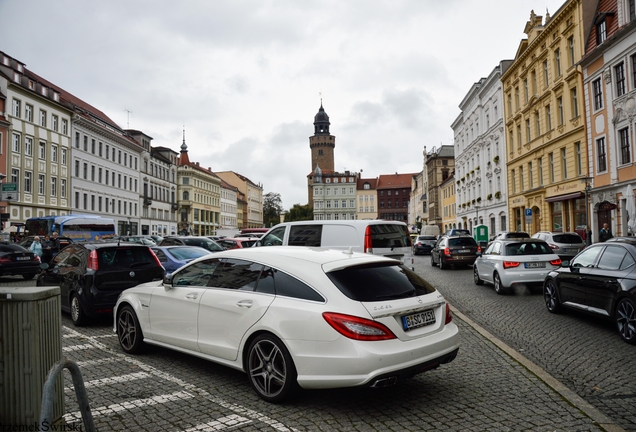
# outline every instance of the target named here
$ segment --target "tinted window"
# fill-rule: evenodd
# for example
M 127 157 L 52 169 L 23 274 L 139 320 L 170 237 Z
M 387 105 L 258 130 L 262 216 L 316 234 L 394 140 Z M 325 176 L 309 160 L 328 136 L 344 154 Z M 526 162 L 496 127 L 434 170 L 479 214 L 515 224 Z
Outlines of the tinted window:
M 293 246 L 310 246 L 321 247 L 321 238 L 323 225 L 292 225 L 290 228 L 290 232 L 288 241 L 288 245 Z
M 554 242 L 559 243 L 584 243 L 581 237 L 577 235 L 571 234 L 558 234 L 560 235 L 555 235 L 552 237 Z
M 256 291 L 257 292 L 265 293 L 270 294 L 276 294 L 274 279 L 274 270 L 269 267 L 264 267 L 261 273 L 260 278 L 257 284 Z
M 571 267 L 593 267 L 598 255 L 601 251 L 603 247 L 593 247 L 591 248 L 587 248 L 574 258 L 574 259 L 571 263 Z
M 630 253 L 626 253 L 626 254 L 621 265 L 620 270 L 624 270 L 636 264 L 636 262 Z
M 256 242 L 256 240 L 252 241 L 241 241 L 241 247 L 244 248 L 252 247 Z
M 469 237 L 465 237 L 467 238 L 453 238 L 449 239 L 449 243 L 448 241 L 450 247 L 457 246 L 476 246 L 476 241 Z
M 209 251 L 196 247 L 175 247 L 167 250 L 178 260 L 194 259 L 200 257 L 209 253 Z
M 153 251 L 157 257 L 160 261 L 161 262 L 165 262 L 167 261 L 167 257 L 165 253 L 160 249 L 153 249 Z
M 103 264 L 110 269 L 128 269 L 141 266 L 145 264 L 155 264 L 155 261 L 149 248 L 142 247 L 126 248 L 103 248 L 97 249 L 98 261 L 100 268 Z
M 505 245 L 505 255 L 525 255 L 548 254 L 554 254 L 553 250 L 544 242 L 534 242 L 532 243 L 513 243 Z
M 334 284 L 344 295 L 353 300 L 369 302 L 412 297 L 431 293 L 435 291 L 431 286 L 426 284 L 422 278 L 405 267 L 391 263 L 349 267 L 345 269 L 327 273 L 327 275 Z
M 411 240 L 406 225 L 394 224 L 374 224 L 367 227 L 370 229 L 372 240 L 372 248 L 411 247 Z
M 204 287 L 209 285 L 213 274 L 216 268 L 219 267 L 220 260 L 216 259 L 211 259 L 209 260 L 201 261 L 189 266 L 187 266 L 173 276 L 173 286 L 197 286 Z
M 280 226 L 282 227 L 275 228 L 261 239 L 260 245 L 265 246 L 273 246 L 282 245 L 285 232 L 286 226 Z
M 226 259 L 222 266 L 217 267 L 213 277 L 214 281 L 209 286 L 221 288 L 246 290 L 253 291 L 262 269 L 262 265 L 247 261 L 235 259 Z
M 310 287 L 299 280 L 285 273 L 275 269 L 273 269 L 276 295 L 314 301 L 324 302 L 323 297 Z
M 622 247 L 608 246 L 603 253 L 601 257 L 597 266 L 599 269 L 608 270 L 616 270 L 620 269 L 622 263 L 624 258 L 627 253 Z
M 530 238 L 530 235 L 524 232 L 514 232 L 512 233 L 508 233 L 503 237 L 508 238 Z

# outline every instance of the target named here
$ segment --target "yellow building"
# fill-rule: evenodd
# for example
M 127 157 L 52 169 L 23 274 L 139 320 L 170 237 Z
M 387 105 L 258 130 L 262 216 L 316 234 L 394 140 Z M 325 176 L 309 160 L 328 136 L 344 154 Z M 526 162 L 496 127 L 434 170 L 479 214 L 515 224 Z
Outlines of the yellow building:
M 356 219 L 363 220 L 372 220 L 378 218 L 377 195 L 377 178 L 370 178 L 364 179 L 358 177 L 356 190 L 357 212 Z
M 521 41 L 513 63 L 501 77 L 504 95 L 504 122 L 506 130 L 509 226 L 509 230 L 523 230 L 532 234 L 538 231 L 571 231 L 586 225 L 585 186 L 588 171 L 584 122 L 582 79 L 576 63 L 583 57 L 584 31 L 581 0 L 567 0 L 552 18 L 547 14 L 544 24 L 541 17 L 532 12 L 524 30 L 528 37 Z
M 456 196 L 455 192 L 456 188 L 455 179 L 453 174 L 440 184 L 441 195 L 442 215 L 442 233 L 449 229 L 457 227 L 456 202 Z

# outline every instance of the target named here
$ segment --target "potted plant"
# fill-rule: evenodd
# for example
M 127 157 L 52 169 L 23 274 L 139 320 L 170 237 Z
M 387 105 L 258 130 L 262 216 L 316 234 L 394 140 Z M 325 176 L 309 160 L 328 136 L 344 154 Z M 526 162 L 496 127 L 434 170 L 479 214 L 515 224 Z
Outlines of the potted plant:
M 498 155 L 493 158 L 494 163 L 498 164 L 499 162 L 499 156 Z
M 487 164 L 488 167 L 492 166 L 491 165 L 491 161 L 488 161 Z
M 473 206 L 474 205 L 476 201 L 474 198 L 472 201 Z
M 488 194 L 487 197 L 488 200 L 492 200 L 492 194 Z
M 478 172 L 480 170 L 480 166 L 478 166 L 475 168 Z
M 501 198 L 501 192 L 499 191 L 498 190 L 495 194 L 495 198 L 497 199 Z
M 474 170 L 471 170 L 470 173 L 472 175 L 474 175 Z
M 479 197 L 475 200 L 479 203 L 481 202 L 481 197 Z

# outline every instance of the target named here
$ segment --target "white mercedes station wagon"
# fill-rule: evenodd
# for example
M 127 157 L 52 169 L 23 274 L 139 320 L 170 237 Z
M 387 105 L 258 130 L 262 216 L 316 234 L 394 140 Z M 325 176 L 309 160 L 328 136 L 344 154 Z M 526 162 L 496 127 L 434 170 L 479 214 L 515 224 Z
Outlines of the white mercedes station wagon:
M 398 261 L 390 258 L 341 250 L 283 246 L 275 248 L 251 248 L 228 250 L 194 260 L 166 277 L 163 282 L 146 283 L 124 291 L 116 304 L 114 328 L 121 346 L 126 353 L 137 353 L 147 344 L 157 345 L 207 359 L 245 372 L 257 394 L 268 402 L 280 402 L 290 397 L 298 387 L 309 389 L 359 386 L 384 387 L 454 360 L 458 351 L 458 329 L 452 318 L 449 306 L 442 295 Z

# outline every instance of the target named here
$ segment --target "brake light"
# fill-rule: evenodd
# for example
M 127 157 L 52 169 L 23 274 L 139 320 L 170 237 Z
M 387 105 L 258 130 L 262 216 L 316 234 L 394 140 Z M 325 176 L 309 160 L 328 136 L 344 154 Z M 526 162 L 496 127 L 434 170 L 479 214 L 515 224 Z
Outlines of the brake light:
M 550 261 L 550 264 L 554 266 L 560 266 L 562 264 L 562 260 L 561 259 L 558 259 Z
M 517 267 L 520 265 L 520 262 L 503 261 L 503 265 L 504 269 L 512 268 Z
M 450 256 L 451 255 L 450 248 L 448 248 L 448 247 L 444 249 L 444 255 Z
M 367 253 L 373 253 L 373 248 L 371 230 L 371 226 L 369 225 L 368 224 L 365 230 L 364 245 L 364 252 Z
M 481 252 L 481 248 L 478 244 L 477 248 L 477 252 Z
M 452 320 L 452 315 L 449 303 L 446 303 L 446 309 L 445 320 L 445 324 L 449 324 Z
M 150 249 L 150 251 L 156 263 L 159 267 L 163 267 L 159 259 L 152 249 Z
M 554 250 L 559 249 L 559 246 L 558 246 L 554 244 L 549 244 L 549 247 Z
M 98 269 L 98 255 L 96 250 L 92 250 L 89 255 L 88 259 L 87 268 L 90 269 L 97 271 Z
M 0 257 L 0 263 L 10 263 L 13 261 L 9 258 L 3 257 Z M 35 256 L 37 256 L 36 254 Z
M 322 315 L 329 325 L 342 335 L 351 339 L 365 341 L 373 341 L 395 339 L 396 337 L 387 327 L 382 324 L 375 321 L 359 317 L 336 313 L 328 312 L 324 312 Z

